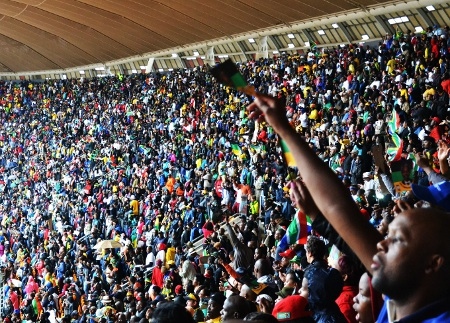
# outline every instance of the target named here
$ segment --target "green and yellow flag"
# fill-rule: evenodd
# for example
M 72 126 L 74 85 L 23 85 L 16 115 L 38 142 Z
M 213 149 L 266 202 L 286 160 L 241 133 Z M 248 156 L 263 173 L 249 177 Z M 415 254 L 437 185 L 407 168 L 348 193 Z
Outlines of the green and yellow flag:
M 286 164 L 290 167 L 295 167 L 297 166 L 293 156 L 284 140 L 280 140 L 280 144 Z
M 248 85 L 242 74 L 238 71 L 236 64 L 230 59 L 229 59 L 217 65 L 210 70 L 211 74 L 216 78 L 218 82 L 230 87 L 232 87 L 248 95 L 254 96 L 256 93 L 254 86 Z
M 232 143 L 231 146 L 232 151 L 236 156 L 241 157 L 242 153 L 242 151 L 241 147 L 237 144 L 236 143 Z

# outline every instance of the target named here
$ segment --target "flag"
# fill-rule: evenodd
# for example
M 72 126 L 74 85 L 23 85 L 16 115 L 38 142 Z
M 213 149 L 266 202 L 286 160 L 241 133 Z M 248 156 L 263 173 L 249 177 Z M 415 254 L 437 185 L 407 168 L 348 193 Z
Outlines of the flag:
M 393 133 L 391 136 L 392 142 L 391 146 L 387 148 L 386 152 L 388 156 L 388 158 L 390 162 L 395 161 L 397 161 L 401 159 L 401 157 L 403 149 L 403 142 L 397 133 Z
M 235 88 L 240 91 L 248 95 L 255 95 L 256 92 L 253 86 L 248 85 L 242 74 L 238 70 L 236 65 L 230 58 L 222 63 L 218 64 L 210 70 L 211 74 L 216 78 L 218 82 L 227 86 Z
M 409 153 L 408 157 L 407 159 L 412 161 L 412 177 L 414 177 L 414 175 L 418 170 L 419 167 L 414 153 Z
M 401 155 L 403 150 L 403 142 L 402 140 L 397 133 L 397 131 L 400 125 L 400 120 L 399 115 L 398 113 L 394 111 L 394 112 L 391 119 L 388 123 L 388 132 L 390 133 L 391 137 L 391 146 L 387 148 L 386 152 L 388 156 L 389 161 L 397 161 L 401 159 Z
M 394 37 L 395 40 L 401 40 L 399 39 L 403 37 L 403 33 L 397 25 L 396 30 Z
M 286 164 L 290 167 L 295 167 L 297 166 L 295 161 L 285 141 L 281 139 L 280 142 L 280 144 Z
M 264 144 L 260 144 L 256 145 L 252 144 L 254 145 L 250 145 L 250 149 L 251 148 L 257 152 L 255 153 L 261 153 L 262 151 L 266 151 L 266 148 Z
M 147 156 L 149 154 L 150 150 L 151 149 L 147 148 L 143 145 L 139 145 L 138 150 L 138 152 L 144 153 Z
M 330 162 L 329 164 L 331 169 L 334 171 L 341 166 L 340 155 L 337 153 L 330 158 Z
M 318 43 L 314 40 L 309 40 L 310 48 L 310 49 L 314 51 L 317 47 Z
M 237 144 L 236 143 L 232 143 L 231 145 L 232 151 L 236 156 L 241 157 L 242 153 L 241 147 Z
M 278 247 L 282 250 L 286 250 L 290 245 L 295 244 L 306 244 L 308 234 L 311 230 L 311 226 L 308 226 L 307 217 L 305 213 L 300 210 L 299 209 L 296 213 L 294 218 L 288 227 L 285 235 L 280 241 Z
M 391 119 L 388 123 L 388 127 L 389 131 L 390 134 L 395 133 L 396 133 L 400 125 L 400 118 L 398 113 L 396 112 L 394 112 Z

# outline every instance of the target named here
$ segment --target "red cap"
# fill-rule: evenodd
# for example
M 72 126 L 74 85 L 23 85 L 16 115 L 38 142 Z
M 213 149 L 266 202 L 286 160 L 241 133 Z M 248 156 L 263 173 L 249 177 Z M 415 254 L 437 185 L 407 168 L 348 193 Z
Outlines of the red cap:
M 435 123 L 439 124 L 441 122 L 440 118 L 435 116 L 436 117 L 432 117 L 431 120 L 435 121 Z
M 295 320 L 299 318 L 311 316 L 311 312 L 305 310 L 307 303 L 307 299 L 299 295 L 293 295 L 285 298 L 276 303 L 274 308 L 272 312 L 272 315 L 281 322 Z
M 296 252 L 292 249 L 288 248 L 290 249 L 287 249 L 286 251 L 279 253 L 279 255 L 286 258 L 291 259 L 296 255 Z
M 183 292 L 183 288 L 182 285 L 177 285 L 175 288 L 175 294 L 179 295 L 180 294 Z

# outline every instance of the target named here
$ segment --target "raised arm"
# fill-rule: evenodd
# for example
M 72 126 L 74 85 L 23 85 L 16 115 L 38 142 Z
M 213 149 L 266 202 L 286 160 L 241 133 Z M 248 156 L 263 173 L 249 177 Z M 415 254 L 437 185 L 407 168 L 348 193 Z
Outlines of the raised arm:
M 449 163 L 448 159 L 450 152 L 450 148 L 444 141 L 440 141 L 438 145 L 438 156 L 440 167 L 441 174 L 447 177 L 448 178 L 450 174 L 449 167 Z
M 415 154 L 415 156 L 418 166 L 422 168 L 428 176 L 429 181 L 433 184 L 436 184 L 447 180 L 447 179 L 443 174 L 445 174 L 442 169 L 441 167 L 441 170 L 442 174 L 441 174 L 436 173 L 430 165 L 428 159 L 423 155 L 419 154 Z M 441 161 L 441 159 L 439 159 L 440 163 L 440 165 L 443 165 L 447 162 L 445 158 L 444 160 L 445 162 Z M 447 166 L 447 170 L 448 172 L 448 168 Z
M 327 165 L 321 161 L 290 125 L 285 115 L 284 108 L 278 100 L 267 95 L 257 94 L 254 102 L 247 107 L 251 118 L 265 119 L 286 143 L 297 164 L 301 176 L 313 199 L 320 211 L 352 249 L 369 271 L 373 256 L 377 250 L 376 245 L 382 238 L 378 231 L 369 224 L 360 213 L 358 208 L 342 183 Z M 291 189 L 298 189 L 295 184 Z

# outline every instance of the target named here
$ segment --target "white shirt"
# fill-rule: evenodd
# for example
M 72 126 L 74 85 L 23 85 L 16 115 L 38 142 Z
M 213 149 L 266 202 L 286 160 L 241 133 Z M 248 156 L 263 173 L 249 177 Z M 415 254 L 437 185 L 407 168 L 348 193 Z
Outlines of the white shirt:
M 155 259 L 156 259 L 153 253 L 154 252 L 150 252 L 147 256 L 146 259 L 145 264 L 148 265 L 151 263 L 155 264 Z

